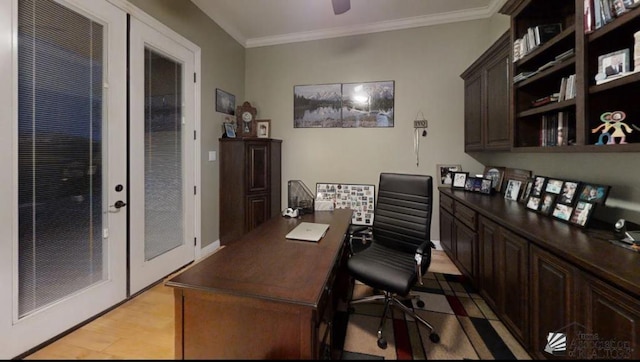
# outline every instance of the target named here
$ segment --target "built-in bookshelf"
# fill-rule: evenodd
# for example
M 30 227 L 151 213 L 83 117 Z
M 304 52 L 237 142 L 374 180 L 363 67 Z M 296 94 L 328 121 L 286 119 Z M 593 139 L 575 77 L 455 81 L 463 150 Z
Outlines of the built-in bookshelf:
M 640 53 L 640 7 L 634 7 L 633 0 L 511 0 L 504 5 L 500 12 L 511 16 L 512 68 L 513 79 L 511 90 L 512 151 L 540 152 L 611 152 L 640 151 L 640 99 L 636 90 L 640 84 L 640 72 L 636 72 L 634 61 L 640 63 L 640 54 L 635 55 L 636 39 Z M 549 121 L 563 115 L 563 142 L 550 142 L 556 138 L 549 134 Z M 609 8 L 609 16 L 606 21 L 600 18 L 596 27 L 595 4 Z M 620 56 L 626 61 L 624 70 L 611 71 L 605 68 L 607 62 L 614 63 Z M 535 33 L 543 28 L 549 28 L 538 43 Z M 611 136 L 619 135 L 623 131 L 627 144 L 621 144 L 621 137 L 601 136 L 605 132 Z M 603 137 L 608 141 L 613 138 L 614 144 L 600 145 Z M 601 17 L 603 8 L 598 7 Z

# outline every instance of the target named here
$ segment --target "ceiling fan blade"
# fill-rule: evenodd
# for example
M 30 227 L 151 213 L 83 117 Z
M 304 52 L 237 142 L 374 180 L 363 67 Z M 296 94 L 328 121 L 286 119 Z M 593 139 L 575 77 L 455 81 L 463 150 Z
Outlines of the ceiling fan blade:
M 342 14 L 350 9 L 350 0 L 332 0 L 332 3 L 335 16 L 336 15 Z

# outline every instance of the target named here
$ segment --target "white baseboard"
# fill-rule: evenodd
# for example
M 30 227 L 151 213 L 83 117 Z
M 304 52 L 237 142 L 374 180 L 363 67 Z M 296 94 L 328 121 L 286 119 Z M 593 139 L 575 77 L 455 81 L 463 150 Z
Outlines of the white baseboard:
M 441 245 L 439 240 L 432 240 L 432 241 L 436 247 L 435 249 L 438 250 L 443 250 L 443 249 Z
M 201 249 L 200 257 L 198 258 L 200 259 L 204 258 L 218 250 L 221 246 L 220 244 L 220 240 L 219 239 Z

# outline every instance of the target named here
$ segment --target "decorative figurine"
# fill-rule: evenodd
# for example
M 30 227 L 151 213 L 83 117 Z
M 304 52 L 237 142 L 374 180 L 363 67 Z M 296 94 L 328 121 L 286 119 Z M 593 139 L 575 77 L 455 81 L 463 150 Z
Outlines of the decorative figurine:
M 607 140 L 606 144 L 615 144 L 618 137 L 620 138 L 619 144 L 627 144 L 625 131 L 629 134 L 634 130 L 628 125 L 622 121 L 626 118 L 626 114 L 622 111 L 616 111 L 612 112 L 606 112 L 601 115 L 600 120 L 604 123 L 599 126 L 592 129 L 592 133 L 595 133 L 602 128 L 598 141 L 595 145 L 604 145 L 605 137 Z M 611 128 L 614 129 L 613 133 L 608 133 Z

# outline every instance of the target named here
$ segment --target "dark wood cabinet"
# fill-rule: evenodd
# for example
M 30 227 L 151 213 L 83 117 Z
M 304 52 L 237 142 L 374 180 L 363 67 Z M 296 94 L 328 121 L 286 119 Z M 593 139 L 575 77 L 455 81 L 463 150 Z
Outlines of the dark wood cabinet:
M 444 250 L 456 265 L 464 274 L 468 276 L 473 284 L 477 283 L 476 277 L 477 271 L 477 241 L 476 224 L 477 214 L 471 209 L 455 202 L 452 198 L 440 193 L 440 229 L 441 233 L 440 242 Z
M 510 66 L 510 43 L 509 32 L 506 32 L 460 76 L 464 79 L 465 95 L 464 113 L 465 137 L 465 151 L 502 150 L 510 150 L 509 98 L 510 80 L 509 72 Z
M 223 245 L 238 238 L 272 217 L 280 213 L 281 193 L 281 140 L 252 138 L 220 138 L 220 240 Z

